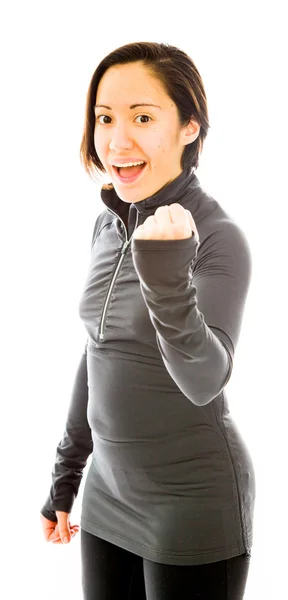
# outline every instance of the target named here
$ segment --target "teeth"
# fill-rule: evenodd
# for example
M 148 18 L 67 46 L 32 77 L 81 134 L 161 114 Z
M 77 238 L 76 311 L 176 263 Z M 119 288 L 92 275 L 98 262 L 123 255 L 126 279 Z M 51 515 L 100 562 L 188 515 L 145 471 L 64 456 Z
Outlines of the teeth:
M 126 167 L 139 165 L 144 164 L 145 161 L 141 161 L 137 162 L 133 162 L 121 164 L 116 164 L 113 166 L 120 167 Z

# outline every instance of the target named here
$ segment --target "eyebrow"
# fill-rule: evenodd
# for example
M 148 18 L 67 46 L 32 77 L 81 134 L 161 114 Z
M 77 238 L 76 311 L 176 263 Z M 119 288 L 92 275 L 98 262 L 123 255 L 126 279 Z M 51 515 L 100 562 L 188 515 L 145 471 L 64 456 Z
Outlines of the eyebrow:
M 149 103 L 137 103 L 139 104 L 134 104 L 129 107 L 131 109 L 133 109 L 140 106 L 151 106 L 156 107 L 160 109 L 162 108 L 158 105 L 153 104 Z M 109 110 L 112 110 L 112 108 L 106 105 L 98 104 L 94 107 L 95 109 L 101 107 L 105 108 Z

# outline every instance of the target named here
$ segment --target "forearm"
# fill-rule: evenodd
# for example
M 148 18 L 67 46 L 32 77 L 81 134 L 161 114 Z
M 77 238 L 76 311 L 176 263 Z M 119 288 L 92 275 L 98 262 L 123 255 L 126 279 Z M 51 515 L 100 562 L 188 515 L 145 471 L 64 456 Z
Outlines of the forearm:
M 148 308 L 151 321 L 155 328 L 158 347 L 167 370 L 181 391 L 196 405 L 205 405 L 220 393 L 228 379 L 232 368 L 232 360 L 222 342 L 209 327 L 205 322 L 204 317 L 197 305 L 197 291 L 192 282 L 191 266 L 197 254 L 198 242 L 192 239 L 166 243 L 135 240 L 133 248 L 133 256 L 135 267 L 138 273 L 142 295 Z
M 53 515 L 56 510 L 62 510 L 66 512 L 70 512 L 74 501 L 77 495 L 87 460 L 92 451 L 93 447 L 91 432 L 87 419 L 88 390 L 87 379 L 87 356 L 85 351 L 82 356 L 80 362 L 76 375 L 64 434 L 57 447 L 55 461 L 52 473 L 52 483 L 49 495 L 43 507 Z
M 167 370 L 181 391 L 195 404 L 200 406 L 208 403 L 220 393 L 228 380 L 232 366 L 230 356 L 220 340 L 205 323 L 203 315 L 197 308 L 196 288 L 192 285 L 179 295 L 179 287 L 176 291 L 177 295 L 174 299 L 171 287 L 167 292 L 170 296 L 164 296 L 162 287 L 162 296 L 154 287 L 153 291 L 145 286 L 145 301 L 149 310 L 150 318 L 156 330 L 157 342 L 162 358 Z

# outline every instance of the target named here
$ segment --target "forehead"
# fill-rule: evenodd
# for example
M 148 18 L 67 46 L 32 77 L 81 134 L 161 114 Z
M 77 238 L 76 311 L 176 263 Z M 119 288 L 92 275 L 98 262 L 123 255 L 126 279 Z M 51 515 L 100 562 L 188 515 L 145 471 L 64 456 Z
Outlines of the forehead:
M 138 102 L 142 101 L 160 104 L 161 98 L 161 107 L 168 103 L 170 99 L 163 88 L 160 81 L 156 76 L 151 74 L 146 67 L 139 63 L 130 63 L 132 64 L 119 65 L 111 67 L 104 73 L 99 83 L 96 96 L 96 104 L 102 103 L 105 104 L 113 103 L 124 107 L 130 105 L 133 101 Z

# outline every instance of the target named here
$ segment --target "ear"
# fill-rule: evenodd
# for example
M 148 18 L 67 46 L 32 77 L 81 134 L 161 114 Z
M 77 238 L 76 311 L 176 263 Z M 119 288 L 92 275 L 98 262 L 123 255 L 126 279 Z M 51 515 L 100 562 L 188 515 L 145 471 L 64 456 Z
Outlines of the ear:
M 181 135 L 181 140 L 183 145 L 187 145 L 195 141 L 199 135 L 200 129 L 200 125 L 196 121 L 191 119 L 189 123 L 186 127 L 183 128 Z

